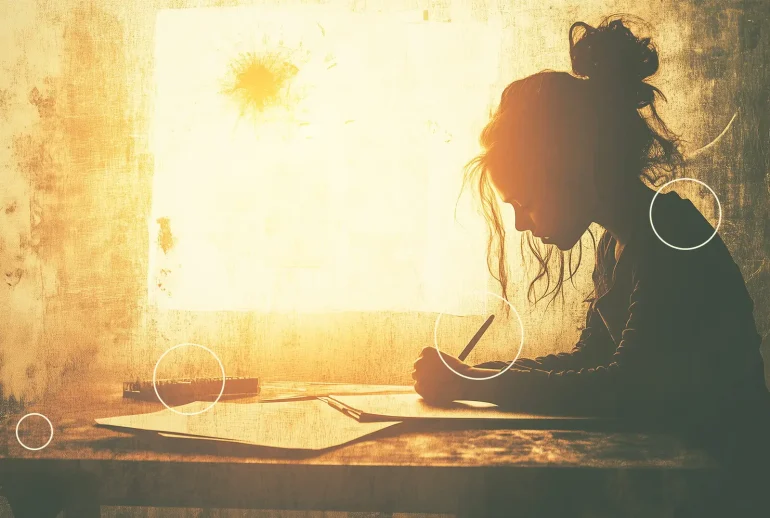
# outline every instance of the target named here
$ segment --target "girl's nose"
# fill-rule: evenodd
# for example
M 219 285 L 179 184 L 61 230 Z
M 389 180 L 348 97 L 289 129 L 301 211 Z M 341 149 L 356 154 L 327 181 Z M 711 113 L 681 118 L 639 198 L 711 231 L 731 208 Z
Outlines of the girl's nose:
M 527 211 L 523 209 L 519 208 L 514 208 L 515 220 L 515 226 L 518 232 L 524 232 L 529 230 L 533 230 L 534 224 Z

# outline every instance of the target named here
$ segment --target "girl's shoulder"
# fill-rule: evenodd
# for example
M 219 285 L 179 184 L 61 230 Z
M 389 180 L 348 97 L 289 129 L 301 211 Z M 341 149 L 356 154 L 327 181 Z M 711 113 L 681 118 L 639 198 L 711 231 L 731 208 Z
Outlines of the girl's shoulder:
M 689 199 L 683 198 L 677 193 L 673 191 L 668 193 L 657 195 L 651 206 L 646 223 L 647 230 L 646 234 L 648 238 L 653 238 L 668 249 L 684 252 L 700 250 L 712 252 L 726 250 L 718 250 L 725 247 L 715 228 Z
M 728 248 L 717 231 L 690 200 L 680 197 L 675 191 L 657 197 L 645 223 L 641 221 L 630 252 L 634 271 L 642 277 L 655 278 L 663 282 L 672 283 L 672 287 L 686 284 L 716 287 L 733 287 L 743 292 L 745 288 L 742 275 Z

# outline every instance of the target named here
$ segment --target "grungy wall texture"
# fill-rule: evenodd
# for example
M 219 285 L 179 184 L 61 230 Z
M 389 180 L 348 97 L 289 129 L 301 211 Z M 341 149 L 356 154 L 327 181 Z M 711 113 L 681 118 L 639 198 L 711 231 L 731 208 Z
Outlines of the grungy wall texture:
M 157 314 L 147 305 L 148 233 L 153 165 L 149 144 L 153 96 L 153 32 L 158 9 L 253 5 L 261 2 L 169 0 L 5 1 L 0 2 L 0 140 L 0 262 L 6 281 L 0 284 L 0 380 L 6 393 L 38 398 L 68 380 L 108 375 L 111 380 L 151 375 L 154 362 L 164 350 L 178 342 L 215 343 L 230 375 L 256 374 L 264 377 L 408 384 L 412 359 L 430 338 L 435 315 L 407 314 L 341 314 L 322 316 L 238 314 Z M 666 0 L 643 5 L 635 1 L 438 0 L 330 1 L 318 4 L 362 12 L 426 10 L 431 21 L 500 19 L 504 25 L 502 76 L 508 82 L 544 68 L 569 70 L 567 30 L 578 19 L 595 25 L 603 15 L 624 11 L 649 21 L 661 55 L 661 72 L 650 80 L 670 98 L 659 110 L 672 129 L 687 139 L 686 153 L 710 143 L 735 118 L 722 138 L 692 159 L 688 174 L 709 184 L 719 195 L 724 213 L 721 233 L 743 271 L 756 304 L 756 318 L 764 337 L 770 328 L 770 236 L 768 147 L 770 86 L 770 20 L 767 1 Z M 526 356 L 570 348 L 582 319 L 589 272 L 584 271 L 562 308 L 522 310 L 528 334 Z M 714 200 L 704 196 L 694 201 L 708 217 L 715 217 Z M 511 231 L 512 264 L 520 270 L 516 233 Z M 519 288 L 515 305 L 526 307 Z

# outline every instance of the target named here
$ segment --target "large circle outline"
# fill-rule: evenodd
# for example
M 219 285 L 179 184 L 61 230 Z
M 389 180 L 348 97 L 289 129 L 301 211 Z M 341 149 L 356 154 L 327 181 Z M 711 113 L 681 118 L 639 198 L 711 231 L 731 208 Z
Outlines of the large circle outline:
M 501 375 L 510 369 L 518 359 L 523 348 L 524 342 L 524 329 L 522 320 L 518 312 L 512 304 L 504 298 L 486 290 L 485 295 L 491 295 L 503 301 L 512 309 L 518 320 L 520 328 L 521 336 L 520 344 L 515 358 L 511 361 L 507 367 L 496 373 L 490 376 L 480 378 L 467 376 L 456 371 L 449 366 L 443 357 L 439 348 L 438 345 L 437 335 L 438 325 L 443 312 L 438 314 L 434 327 L 434 346 L 439 354 L 439 357 L 446 367 L 455 374 L 466 379 L 477 381 L 489 380 Z
M 714 190 L 704 182 L 693 178 L 679 178 L 670 181 L 661 186 L 654 195 L 650 204 L 649 215 L 650 223 L 653 231 L 660 241 L 671 248 L 684 251 L 688 251 L 697 249 L 705 245 L 714 238 L 717 234 L 722 221 L 722 207 L 718 197 Z M 711 236 L 702 243 L 693 247 L 679 247 L 671 244 L 664 240 L 658 233 L 654 225 L 652 217 L 652 211 L 655 200 L 660 193 L 662 189 L 676 182 L 686 180 L 693 181 L 706 187 L 713 195 L 716 199 L 719 211 L 718 221 L 714 231 Z
M 199 415 L 209 410 L 219 401 L 223 394 L 225 388 L 226 378 L 224 366 L 216 354 L 210 349 L 202 345 L 193 343 L 181 343 L 165 351 L 160 357 L 156 363 L 153 372 L 153 377 L 152 381 L 154 390 L 159 400 L 164 406 L 166 408 L 177 414 L 187 416 Z M 222 373 L 222 386 L 219 394 L 215 400 L 207 407 L 200 411 L 189 413 L 178 411 L 166 404 L 160 396 L 158 392 L 156 383 L 157 379 L 157 370 L 160 363 L 165 356 L 170 352 L 182 346 L 193 346 L 198 347 L 210 353 L 218 362 Z
M 38 451 L 43 449 L 49 445 L 53 438 L 54 434 L 54 430 L 53 426 L 51 422 L 45 415 L 38 413 L 29 413 L 20 418 L 17 423 L 15 432 L 17 440 L 21 446 L 28 450 L 33 451 Z M 19 436 L 19 427 L 23 420 L 31 416 L 38 416 L 43 418 L 49 425 L 51 431 L 50 436 L 47 442 L 42 446 L 35 448 L 29 447 L 22 442 Z

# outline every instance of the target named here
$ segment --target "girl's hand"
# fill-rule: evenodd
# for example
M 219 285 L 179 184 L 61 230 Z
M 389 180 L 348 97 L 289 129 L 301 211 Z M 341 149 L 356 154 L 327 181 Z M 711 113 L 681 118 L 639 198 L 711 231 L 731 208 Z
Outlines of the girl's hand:
M 445 403 L 461 399 L 470 399 L 469 384 L 475 382 L 458 375 L 458 373 L 471 377 L 479 377 L 474 375 L 475 369 L 452 356 L 444 353 L 440 353 L 447 365 L 445 365 L 435 347 L 425 347 L 414 364 L 413 376 L 415 391 L 419 394 L 429 403 Z M 448 364 L 455 372 L 449 369 Z

